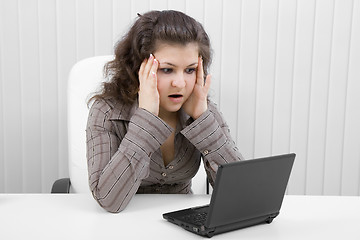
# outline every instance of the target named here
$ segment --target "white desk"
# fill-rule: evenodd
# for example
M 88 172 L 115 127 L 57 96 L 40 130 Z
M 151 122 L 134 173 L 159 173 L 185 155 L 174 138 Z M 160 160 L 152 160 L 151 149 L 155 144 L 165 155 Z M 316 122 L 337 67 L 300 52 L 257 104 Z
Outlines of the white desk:
M 95 239 L 99 240 L 122 239 L 202 239 L 201 237 L 186 231 L 162 219 L 162 213 L 188 207 L 208 204 L 211 196 L 203 195 L 136 195 L 127 208 L 119 214 L 111 214 L 100 208 L 90 195 L 76 194 L 61 195 L 41 194 L 0 194 L 0 239 L 19 239 L 23 240 L 34 239 Z M 327 239 L 360 239 L 360 197 L 340 197 L 286 196 L 280 214 L 270 225 L 266 224 L 239 230 L 215 236 L 211 239 Z

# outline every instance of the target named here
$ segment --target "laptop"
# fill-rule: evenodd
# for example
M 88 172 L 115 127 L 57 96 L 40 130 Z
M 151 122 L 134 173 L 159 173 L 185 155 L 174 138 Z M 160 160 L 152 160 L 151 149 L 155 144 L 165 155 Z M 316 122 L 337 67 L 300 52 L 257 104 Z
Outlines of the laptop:
M 214 188 L 209 205 L 190 208 L 163 214 L 163 218 L 187 230 L 202 236 L 211 237 L 214 235 L 238 229 L 265 223 L 270 223 L 278 216 L 282 203 L 295 157 L 294 153 L 236 162 L 220 165 L 218 169 Z

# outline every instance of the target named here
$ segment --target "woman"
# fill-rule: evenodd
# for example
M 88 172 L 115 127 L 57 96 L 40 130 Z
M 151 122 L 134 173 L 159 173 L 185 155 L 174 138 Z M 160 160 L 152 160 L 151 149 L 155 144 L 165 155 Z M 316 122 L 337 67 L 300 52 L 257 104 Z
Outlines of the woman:
M 110 81 L 104 83 L 102 91 L 93 97 L 87 125 L 87 151 L 89 178 L 89 185 L 94 197 L 103 208 L 110 212 L 119 212 L 125 208 L 135 193 L 191 193 L 191 179 L 197 173 L 202 156 L 210 184 L 214 183 L 218 164 L 241 160 L 242 158 L 230 136 L 228 126 L 214 104 L 207 97 L 212 78 L 206 73 L 211 59 L 209 38 L 200 23 L 185 14 L 175 11 L 152 11 L 140 16 L 127 34 L 115 47 L 115 59 L 105 66 L 105 72 Z

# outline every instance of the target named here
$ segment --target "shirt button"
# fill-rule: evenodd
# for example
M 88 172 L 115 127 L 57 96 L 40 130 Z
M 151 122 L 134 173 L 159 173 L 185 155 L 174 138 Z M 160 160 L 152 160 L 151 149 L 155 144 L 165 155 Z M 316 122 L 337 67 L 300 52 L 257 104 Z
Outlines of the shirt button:
M 208 150 L 204 150 L 203 153 L 205 155 L 206 155 L 210 152 Z
M 172 165 L 167 168 L 172 169 L 174 168 L 174 167 Z
M 167 175 L 167 174 L 163 172 L 161 175 L 164 177 L 168 176 Z

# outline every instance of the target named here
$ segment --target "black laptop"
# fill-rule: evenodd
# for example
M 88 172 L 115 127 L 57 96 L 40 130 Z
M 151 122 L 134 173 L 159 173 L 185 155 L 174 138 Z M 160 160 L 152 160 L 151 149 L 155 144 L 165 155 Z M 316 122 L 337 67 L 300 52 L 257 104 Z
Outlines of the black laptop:
M 209 205 L 191 208 L 163 214 L 163 218 L 182 227 L 187 230 L 200 235 L 210 237 L 217 234 L 251 226 L 264 223 L 271 223 L 279 213 L 295 157 L 294 153 L 282 155 L 230 163 L 221 165 L 218 170 L 214 188 Z

